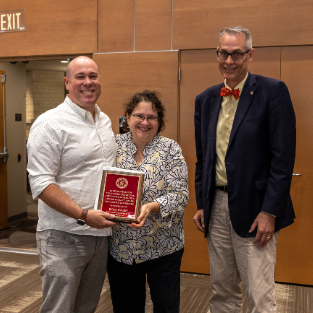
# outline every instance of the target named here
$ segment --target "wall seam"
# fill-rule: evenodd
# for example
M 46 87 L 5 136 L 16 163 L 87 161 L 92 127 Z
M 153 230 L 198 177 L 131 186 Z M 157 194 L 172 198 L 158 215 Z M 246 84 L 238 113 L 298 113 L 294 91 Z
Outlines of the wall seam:
M 133 0 L 133 52 L 135 52 L 135 0 Z
M 181 122 L 180 117 L 181 109 L 180 96 L 181 78 L 181 51 L 178 51 L 178 72 L 180 68 L 180 81 L 177 79 L 178 80 L 177 85 L 177 140 L 180 145 L 181 143 L 180 137 L 181 127 Z
M 173 0 L 171 0 L 171 50 L 173 50 L 173 44 L 172 46 L 173 38 Z
M 97 0 L 97 54 L 99 51 L 99 0 Z
M 172 52 L 179 51 L 178 49 L 176 50 L 156 50 L 140 51 L 125 51 L 109 52 L 103 52 L 93 53 L 96 54 L 113 54 L 130 53 L 134 53 L 134 52 L 138 53 L 142 52 L 140 53 L 155 52 Z
M 280 61 L 280 80 L 282 80 L 282 51 L 283 47 L 281 46 Z

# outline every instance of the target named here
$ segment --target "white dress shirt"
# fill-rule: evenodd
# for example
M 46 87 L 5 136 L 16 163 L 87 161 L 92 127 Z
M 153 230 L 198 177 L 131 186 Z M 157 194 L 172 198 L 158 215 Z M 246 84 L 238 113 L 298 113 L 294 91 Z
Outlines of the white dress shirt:
M 116 146 L 110 120 L 96 105 L 95 123 L 93 119 L 91 113 L 81 108 L 66 97 L 65 101 L 54 109 L 50 110 L 39 116 L 32 126 L 30 132 L 27 146 L 28 154 L 28 169 L 33 198 L 36 199 L 48 185 L 55 184 L 82 208 L 88 210 L 93 209 L 97 194 L 98 187 L 100 183 L 103 166 L 115 166 Z M 39 221 L 37 227 L 37 231 L 52 229 L 83 235 L 108 236 L 111 232 L 111 228 L 99 229 L 78 225 L 76 220 L 53 209 L 39 199 L 38 204 Z

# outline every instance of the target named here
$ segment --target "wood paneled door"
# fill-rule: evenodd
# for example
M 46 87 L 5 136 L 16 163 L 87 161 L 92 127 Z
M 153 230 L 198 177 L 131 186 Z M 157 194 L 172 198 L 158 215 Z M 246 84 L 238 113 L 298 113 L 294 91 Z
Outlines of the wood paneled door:
M 293 103 L 296 115 L 297 142 L 296 153 L 296 160 L 294 168 L 294 175 L 301 174 L 301 176 L 293 176 L 291 188 L 291 194 L 296 216 L 295 223 L 281 232 L 278 241 L 278 262 L 276 272 L 276 280 L 286 282 L 301 284 L 313 285 L 313 250 L 312 246 L 313 230 L 313 212 L 312 208 L 313 198 L 313 167 L 312 163 L 313 153 L 313 114 L 312 105 L 311 86 L 313 82 L 313 46 L 300 46 L 298 47 L 282 47 L 281 75 L 281 79 L 287 84 Z
M 0 229 L 7 227 L 8 217 L 8 206 L 7 185 L 7 163 L 4 163 L 3 159 L 0 158 Z M 3 99 L 5 100 L 5 84 L 0 83 L 0 116 L 1 116 L 0 123 L 0 152 L 3 152 L 2 149 L 4 146 L 4 139 L 5 133 L 4 129 L 5 125 L 5 103 L 3 103 Z M 6 73 L 0 70 L 0 81 L 1 83 L 1 75 Z M 2 111 L 4 107 L 4 112 Z

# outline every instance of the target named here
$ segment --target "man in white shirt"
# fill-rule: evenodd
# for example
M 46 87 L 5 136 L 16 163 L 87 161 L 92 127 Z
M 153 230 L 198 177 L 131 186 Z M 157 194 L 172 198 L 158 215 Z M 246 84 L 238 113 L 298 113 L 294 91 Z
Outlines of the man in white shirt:
M 109 220 L 115 216 L 101 211 L 93 210 L 101 177 L 103 166 L 115 166 L 116 148 L 110 119 L 95 104 L 101 93 L 100 76 L 97 64 L 90 58 L 83 56 L 76 58 L 69 63 L 64 80 L 66 88 L 69 92 L 64 102 L 54 109 L 50 110 L 38 117 L 31 128 L 27 146 L 28 152 L 28 169 L 33 198 L 38 200 L 38 209 L 39 219 L 37 227 L 37 244 L 41 265 L 40 275 L 42 279 L 43 295 L 43 304 L 39 312 L 51 312 L 86 313 L 95 311 L 98 303 L 106 271 L 108 247 L 108 237 L 111 233 L 110 227 L 116 224 Z

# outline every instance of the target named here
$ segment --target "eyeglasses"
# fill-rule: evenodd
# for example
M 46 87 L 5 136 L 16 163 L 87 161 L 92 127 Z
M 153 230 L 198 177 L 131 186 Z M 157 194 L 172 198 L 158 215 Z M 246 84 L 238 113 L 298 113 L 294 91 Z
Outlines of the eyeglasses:
M 232 59 L 236 61 L 242 60 L 244 55 L 245 54 L 249 53 L 251 49 L 249 49 L 249 50 L 243 53 L 239 52 L 228 53 L 228 52 L 222 50 L 222 51 L 217 50 L 217 55 L 219 59 L 223 60 L 227 60 L 230 55 Z
M 157 118 L 159 117 L 154 116 L 150 116 L 146 117 L 140 114 L 133 114 L 132 116 L 136 118 L 138 120 L 142 120 L 143 122 L 146 118 L 147 122 L 154 122 L 159 119 Z

